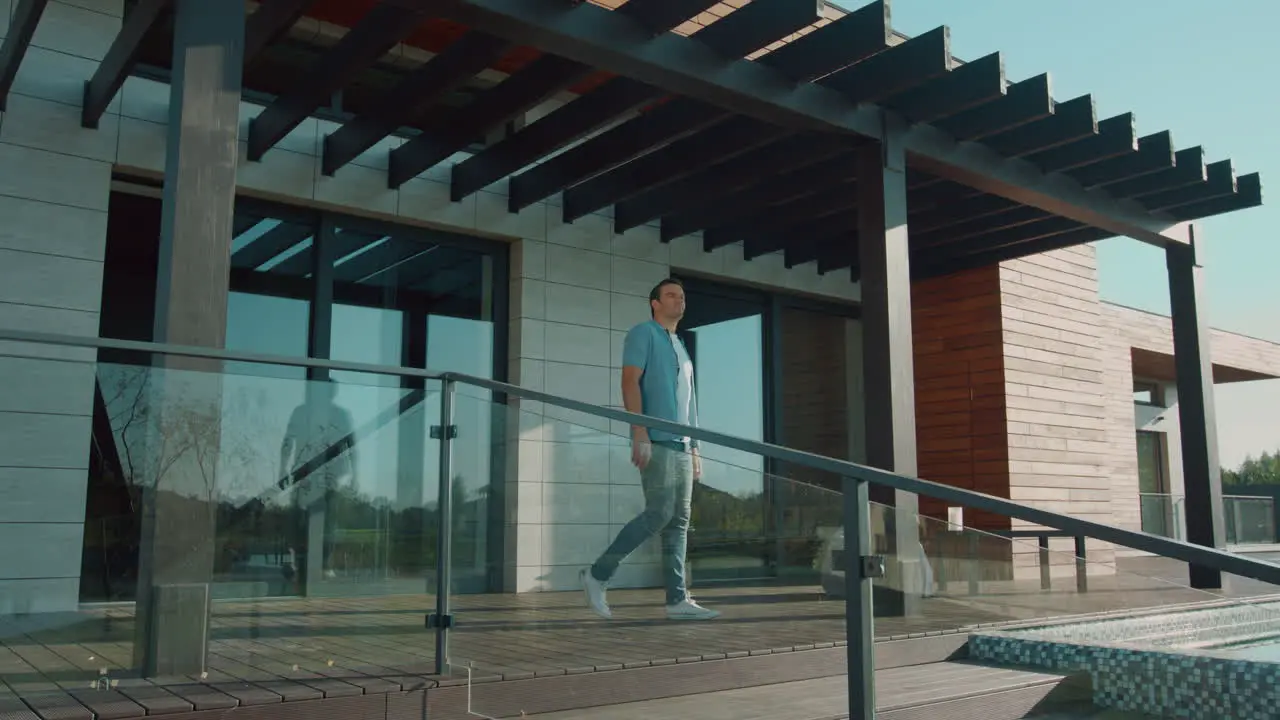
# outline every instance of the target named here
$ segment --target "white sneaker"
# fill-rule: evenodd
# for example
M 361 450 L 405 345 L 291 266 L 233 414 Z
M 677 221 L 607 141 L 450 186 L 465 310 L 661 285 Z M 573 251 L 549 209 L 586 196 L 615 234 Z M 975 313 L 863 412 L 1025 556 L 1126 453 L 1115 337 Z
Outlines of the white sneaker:
M 607 585 L 593 577 L 588 569 L 584 569 L 579 572 L 588 606 L 595 614 L 604 619 L 612 619 L 612 612 L 608 605 L 606 597 Z
M 688 597 L 683 601 L 674 605 L 667 605 L 666 610 L 668 618 L 674 620 L 707 620 L 714 619 L 720 616 L 720 612 L 700 606 L 692 597 Z

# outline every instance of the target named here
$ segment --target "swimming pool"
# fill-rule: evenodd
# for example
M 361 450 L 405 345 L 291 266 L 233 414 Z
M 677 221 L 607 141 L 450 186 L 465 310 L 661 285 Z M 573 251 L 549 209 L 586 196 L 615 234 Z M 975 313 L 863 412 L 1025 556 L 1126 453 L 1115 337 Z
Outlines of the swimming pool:
M 1095 705 L 1106 708 L 1177 718 L 1229 718 L 1236 720 L 1273 718 L 1280 703 L 1280 597 L 1247 602 L 1215 602 L 1120 615 L 1095 617 L 1001 630 L 982 630 L 971 633 L 968 645 L 971 657 L 997 663 L 1040 668 L 1067 673 L 1087 673 L 1092 680 Z
M 1280 663 L 1280 642 L 1271 641 L 1266 643 L 1241 647 L 1220 648 L 1231 655 L 1244 659 L 1266 662 Z

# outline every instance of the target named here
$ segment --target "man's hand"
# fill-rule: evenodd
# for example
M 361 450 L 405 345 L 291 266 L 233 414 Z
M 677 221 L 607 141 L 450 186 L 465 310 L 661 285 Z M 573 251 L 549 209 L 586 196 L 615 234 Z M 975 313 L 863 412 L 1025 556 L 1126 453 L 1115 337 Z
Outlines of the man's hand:
M 632 462 L 638 469 L 643 470 L 646 468 L 652 457 L 652 446 L 646 431 L 641 430 L 632 434 Z
M 696 481 L 700 480 L 702 473 L 702 463 L 698 449 L 696 447 L 689 449 L 692 456 L 692 472 L 693 480 Z

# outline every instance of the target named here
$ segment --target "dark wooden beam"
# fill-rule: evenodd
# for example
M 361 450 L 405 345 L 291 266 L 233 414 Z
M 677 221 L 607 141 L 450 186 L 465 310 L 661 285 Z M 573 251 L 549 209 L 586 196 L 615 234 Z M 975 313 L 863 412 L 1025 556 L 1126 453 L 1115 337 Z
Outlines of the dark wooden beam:
M 922 255 L 913 257 L 913 278 L 917 280 L 927 279 L 992 265 L 1019 258 L 1102 240 L 1113 236 L 1108 231 L 1085 227 L 1070 231 L 971 255 L 957 256 Z
M 777 204 L 806 195 L 836 183 L 844 182 L 854 178 L 856 167 L 851 158 L 852 153 L 841 153 L 822 162 L 769 178 L 737 194 L 726 197 L 723 202 L 700 204 L 686 212 L 664 217 L 661 226 L 661 238 L 664 242 L 711 227 L 732 222 L 743 215 L 758 211 L 759 208 Z
M 1085 188 L 1092 188 L 1123 180 L 1144 176 L 1175 167 L 1175 151 L 1171 135 L 1168 130 L 1139 138 L 1137 152 L 1129 152 L 1065 172 Z
M 0 113 L 7 109 L 7 98 L 14 82 L 19 68 L 29 46 L 47 4 L 49 0 L 19 0 L 9 24 L 7 34 L 0 48 Z
M 485 136 L 586 77 L 592 72 L 591 68 L 554 55 L 543 55 L 481 95 L 468 105 L 455 112 L 440 112 L 437 119 L 430 122 L 421 134 L 390 153 L 389 187 L 396 188 L 461 151 L 470 143 Z
M 1093 99 L 1089 95 L 1053 105 L 1053 114 L 1038 120 L 1017 124 L 1003 131 L 987 134 L 982 141 L 999 153 L 1012 157 L 1025 157 L 1096 137 L 1099 131 Z M 939 175 L 926 182 L 909 184 L 913 197 L 913 207 L 921 207 L 921 199 L 926 205 L 938 202 L 954 202 L 977 196 L 981 190 L 954 182 Z M 930 199 L 922 198 L 919 192 L 928 188 Z M 957 193 L 946 188 L 957 188 Z
M 850 243 L 847 237 L 836 239 L 828 238 L 819 241 L 816 248 L 817 252 L 816 262 L 818 275 L 825 275 L 829 273 L 856 267 L 858 263 L 859 248 L 856 240 Z
M 704 250 L 708 252 L 747 238 L 766 238 L 785 232 L 794 224 L 815 220 L 856 207 L 857 200 L 852 181 L 846 181 L 825 188 L 785 204 L 746 209 L 742 215 L 731 223 L 709 228 L 704 233 Z
M 820 140 L 807 135 L 796 135 L 763 149 L 705 169 L 681 180 L 674 179 L 615 206 L 615 232 L 621 233 L 662 216 L 691 209 L 693 204 L 727 196 L 737 190 L 754 183 L 758 174 L 780 173 L 812 163 L 831 153 L 830 144 L 825 147 Z M 871 57 L 887 48 L 892 33 L 888 20 L 888 6 L 884 0 L 876 0 L 757 59 L 758 63 L 778 70 L 794 80 L 808 82 Z
M 1104 187 L 1108 193 L 1117 198 L 1139 198 L 1170 190 L 1177 189 L 1205 182 L 1208 178 L 1204 150 L 1201 146 L 1180 150 L 1175 153 L 1174 167 L 1125 179 L 1108 183 Z
M 457 201 L 601 129 L 618 118 L 651 104 L 663 95 L 662 90 L 624 76 L 619 76 L 459 164 L 452 169 L 452 200 Z M 630 1 L 621 5 L 616 12 L 637 20 L 655 35 L 674 27 L 714 5 L 717 0 L 687 0 L 664 4 L 663 0 L 644 0 L 632 7 Z M 412 166 L 405 165 L 390 178 L 392 187 L 407 180 Z M 730 42 L 716 49 L 730 53 L 740 49 L 739 56 L 755 51 Z M 692 35 L 696 37 L 707 31 L 705 27 Z
M 571 149 L 512 178 L 509 196 L 510 211 L 516 212 L 551 195 L 682 138 L 728 119 L 732 115 L 722 109 L 685 98 L 675 98 L 656 108 L 588 140 Z M 817 5 L 793 0 L 755 0 L 695 33 L 698 40 L 734 59 L 766 46 L 811 24 L 821 17 Z M 566 198 L 566 222 L 599 208 L 589 208 L 572 217 L 568 213 L 570 206 Z
M 1185 523 L 1188 543 L 1219 549 L 1226 547 L 1226 541 L 1218 447 L 1211 349 L 1211 329 L 1206 308 L 1203 269 L 1198 258 L 1200 237 L 1194 236 L 1191 244 L 1166 247 L 1174 354 L 1177 382 L 1182 462 L 1186 496 Z M 1190 586 L 1199 589 L 1218 589 L 1222 587 L 1221 571 L 1193 564 L 1189 569 Z
M 1126 113 L 1099 122 L 1096 134 L 1071 142 L 1061 144 L 1047 150 L 1028 155 L 1026 159 L 1046 172 L 1057 172 L 1092 164 L 1137 150 L 1137 137 L 1135 127 L 1135 119 L 1132 113 Z
M 997 51 L 909 89 L 885 98 L 882 104 L 900 113 L 909 120 L 915 122 L 932 122 L 1004 98 L 1007 86 L 1003 58 Z
M 303 74 L 288 92 L 279 97 L 250 122 L 248 137 L 248 159 L 259 162 L 263 155 L 313 112 L 335 92 L 346 86 L 355 75 L 374 63 L 415 30 L 422 17 L 419 12 L 385 4 L 373 5 L 364 17 L 331 48 L 327 50 L 313 68 Z
M 971 219 L 951 225 L 927 231 L 915 232 L 913 225 L 912 242 L 913 249 L 933 248 L 958 245 L 971 238 L 986 236 L 998 231 L 1014 228 L 1046 219 L 1045 213 L 1039 209 L 1026 206 L 1015 206 L 1003 211 Z
M 855 209 L 846 208 L 798 223 L 769 234 L 759 234 L 743 238 L 743 255 L 745 260 L 752 260 L 758 257 L 780 251 L 784 251 L 784 261 L 788 268 L 817 259 L 817 247 L 826 239 L 836 237 L 847 240 L 849 227 L 856 227 L 857 214 Z
M 1259 173 L 1252 173 L 1238 177 L 1236 194 L 1179 206 L 1165 210 L 1170 215 L 1179 220 L 1192 220 L 1260 206 L 1262 202 L 1262 191 Z
M 920 85 L 951 70 L 952 64 L 949 41 L 949 29 L 944 26 L 915 37 L 901 44 L 883 51 L 857 64 L 823 78 L 818 83 L 841 92 L 853 102 L 876 102 Z
M 512 46 L 507 41 L 475 31 L 466 34 L 437 55 L 403 78 L 395 88 L 380 95 L 374 106 L 325 137 L 321 173 L 329 176 L 402 126 L 407 125 L 430 110 L 443 98 L 499 60 Z
M 784 174 L 829 158 L 832 152 L 830 138 L 795 134 L 763 148 L 705 168 L 694 174 L 654 188 L 616 204 L 614 212 L 614 232 L 620 234 L 664 215 L 681 213 L 720 199 L 759 183 L 762 177 Z
M 588 2 L 568 6 L 561 0 L 441 0 L 431 8 L 435 15 L 540 48 L 553 48 L 556 54 L 660 88 L 665 93 L 689 97 L 732 112 L 799 131 L 817 131 L 835 135 L 883 139 L 885 132 L 884 113 L 873 104 L 859 103 L 837 89 L 814 83 L 796 84 L 776 69 L 752 60 L 734 60 L 694 38 L 668 33 L 655 37 L 630 18 Z M 1167 242 L 1185 242 L 1186 227 L 1136 209 L 1131 205 L 1085 189 L 1062 175 L 1039 172 L 980 143 L 956 143 L 954 138 L 928 124 L 913 124 L 904 132 L 902 141 L 914 165 L 931 173 L 1062 216 L 1162 247 Z M 868 92 L 899 91 L 871 78 Z
M 714 125 L 727 117 L 721 110 L 695 101 L 676 99 L 659 106 L 578 145 L 511 178 L 509 197 L 510 212 L 517 212 L 587 178 L 622 164 L 646 152 Z
M 676 141 L 659 150 L 650 153 L 566 190 L 563 199 L 563 220 L 568 222 L 659 185 L 675 182 L 707 167 L 751 152 L 788 134 L 785 129 L 763 124 L 751 119 L 738 116 Z
M 169 115 L 153 339 L 159 343 L 221 349 L 225 345 L 232 233 L 235 222 L 236 177 L 245 19 L 244 3 L 211 3 L 206 0 L 176 0 Z M 211 506 L 218 501 L 210 480 L 216 477 L 220 429 L 215 427 L 182 434 L 175 445 L 193 441 L 197 444 L 189 454 L 177 449 L 166 461 L 172 464 L 143 484 L 133 659 L 142 677 L 199 675 L 207 669 L 209 630 L 217 525 Z M 157 373 L 149 390 L 153 428 L 179 427 L 193 418 L 216 417 L 221 410 L 221 363 L 191 358 L 158 357 L 155 364 L 174 373 Z M 201 379 L 195 384 L 172 380 L 184 374 Z
M 316 0 L 264 0 L 247 20 L 244 60 L 245 67 L 251 66 L 264 50 L 285 35 L 295 24 L 299 22 L 310 7 L 315 4 Z
M 692 34 L 697 40 L 728 59 L 737 60 L 803 29 L 822 19 L 822 3 L 814 0 L 752 0 Z
M 97 128 L 102 115 L 118 93 L 126 78 L 135 66 L 145 38 L 152 29 L 168 18 L 173 11 L 173 0 L 141 0 L 128 15 L 104 58 L 85 85 L 82 109 L 82 126 L 86 128 Z
M 1021 157 L 1071 142 L 1088 138 L 1097 134 L 1099 130 L 1093 98 L 1087 95 L 1056 104 L 1052 116 L 1021 125 L 985 138 L 982 142 L 1003 156 Z
M 652 88 L 625 78 L 614 78 L 598 88 L 454 166 L 452 173 L 451 197 L 456 202 L 521 168 L 533 164 L 540 158 L 557 151 L 598 130 L 614 119 L 650 104 L 658 93 Z M 399 173 L 394 180 L 406 180 L 404 173 Z
M 1051 216 L 982 234 L 969 237 L 953 243 L 947 243 L 948 249 L 946 254 L 956 256 L 977 254 L 1028 241 L 1072 231 L 1081 228 L 1081 224 L 1071 219 Z M 936 254 L 936 246 L 922 246 L 918 250 L 921 254 L 931 253 Z
M 795 81 L 808 82 L 850 66 L 888 48 L 893 34 L 889 20 L 889 4 L 884 0 L 875 0 L 757 59 Z
M 632 18 L 647 29 L 654 36 L 658 36 L 707 10 L 715 5 L 719 0 L 640 0 L 633 4 L 629 2 L 624 3 L 615 10 Z
M 1237 192 L 1238 185 L 1233 163 L 1228 159 L 1207 165 L 1205 182 L 1180 188 L 1163 191 L 1140 197 L 1137 202 L 1152 211 L 1163 211 L 1180 206 L 1233 195 Z
M 1005 212 L 1020 206 L 1016 203 L 998 196 L 982 194 L 970 199 L 943 206 L 912 215 L 911 228 L 913 235 L 918 236 L 924 233 L 952 226 L 969 221 Z M 912 202 L 916 199 L 911 197 Z
M 1054 112 L 1050 76 L 1043 74 L 1010 85 L 1004 97 L 934 121 L 935 126 L 961 140 L 978 140 L 1050 117 Z
M 1138 140 L 1138 151 L 1119 155 L 1078 167 L 1066 172 L 1086 187 L 1093 187 L 1142 177 L 1174 168 L 1173 140 L 1167 131 L 1143 137 Z M 1001 223 L 1016 225 L 1051 216 L 1042 210 L 1014 204 L 991 201 L 980 203 L 979 209 L 1004 205 L 1005 209 L 994 213 L 982 212 L 974 218 L 967 218 L 962 227 L 934 227 L 932 232 L 915 233 L 915 239 L 927 247 L 947 243 L 1007 226 Z M 1103 121 L 1104 130 L 1114 132 L 1113 150 L 1122 147 L 1125 123 L 1114 117 L 1115 123 Z M 1095 143 L 1092 147 L 1097 151 L 1105 143 Z
M 781 242 L 784 259 L 784 266 L 789 269 L 807 263 L 816 261 L 824 245 L 829 239 L 828 235 L 804 234 L 797 230 L 794 237 L 787 241 Z M 763 254 L 755 247 L 756 243 L 752 242 L 744 247 L 744 258 L 748 249 L 752 251 L 753 258 Z M 856 224 L 856 213 L 850 213 L 846 219 L 852 219 Z M 811 228 L 814 226 L 805 226 Z

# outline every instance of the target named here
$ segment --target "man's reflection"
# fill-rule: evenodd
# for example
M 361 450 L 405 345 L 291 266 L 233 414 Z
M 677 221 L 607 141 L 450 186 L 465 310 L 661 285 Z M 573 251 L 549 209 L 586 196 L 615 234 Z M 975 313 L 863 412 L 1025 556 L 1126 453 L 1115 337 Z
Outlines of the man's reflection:
M 305 581 L 310 573 L 322 573 L 327 579 L 337 576 L 331 558 L 337 525 L 339 491 L 345 486 L 355 487 L 354 423 L 351 413 L 336 403 L 337 385 L 330 381 L 308 383 L 307 400 L 293 410 L 282 442 L 280 488 L 292 488 L 295 507 L 300 508 L 299 519 L 306 517 L 305 524 L 298 523 L 290 544 L 289 558 L 284 569 L 289 580 Z M 300 557 L 305 558 L 307 572 L 298 578 Z M 319 547 L 319 557 L 306 550 Z

